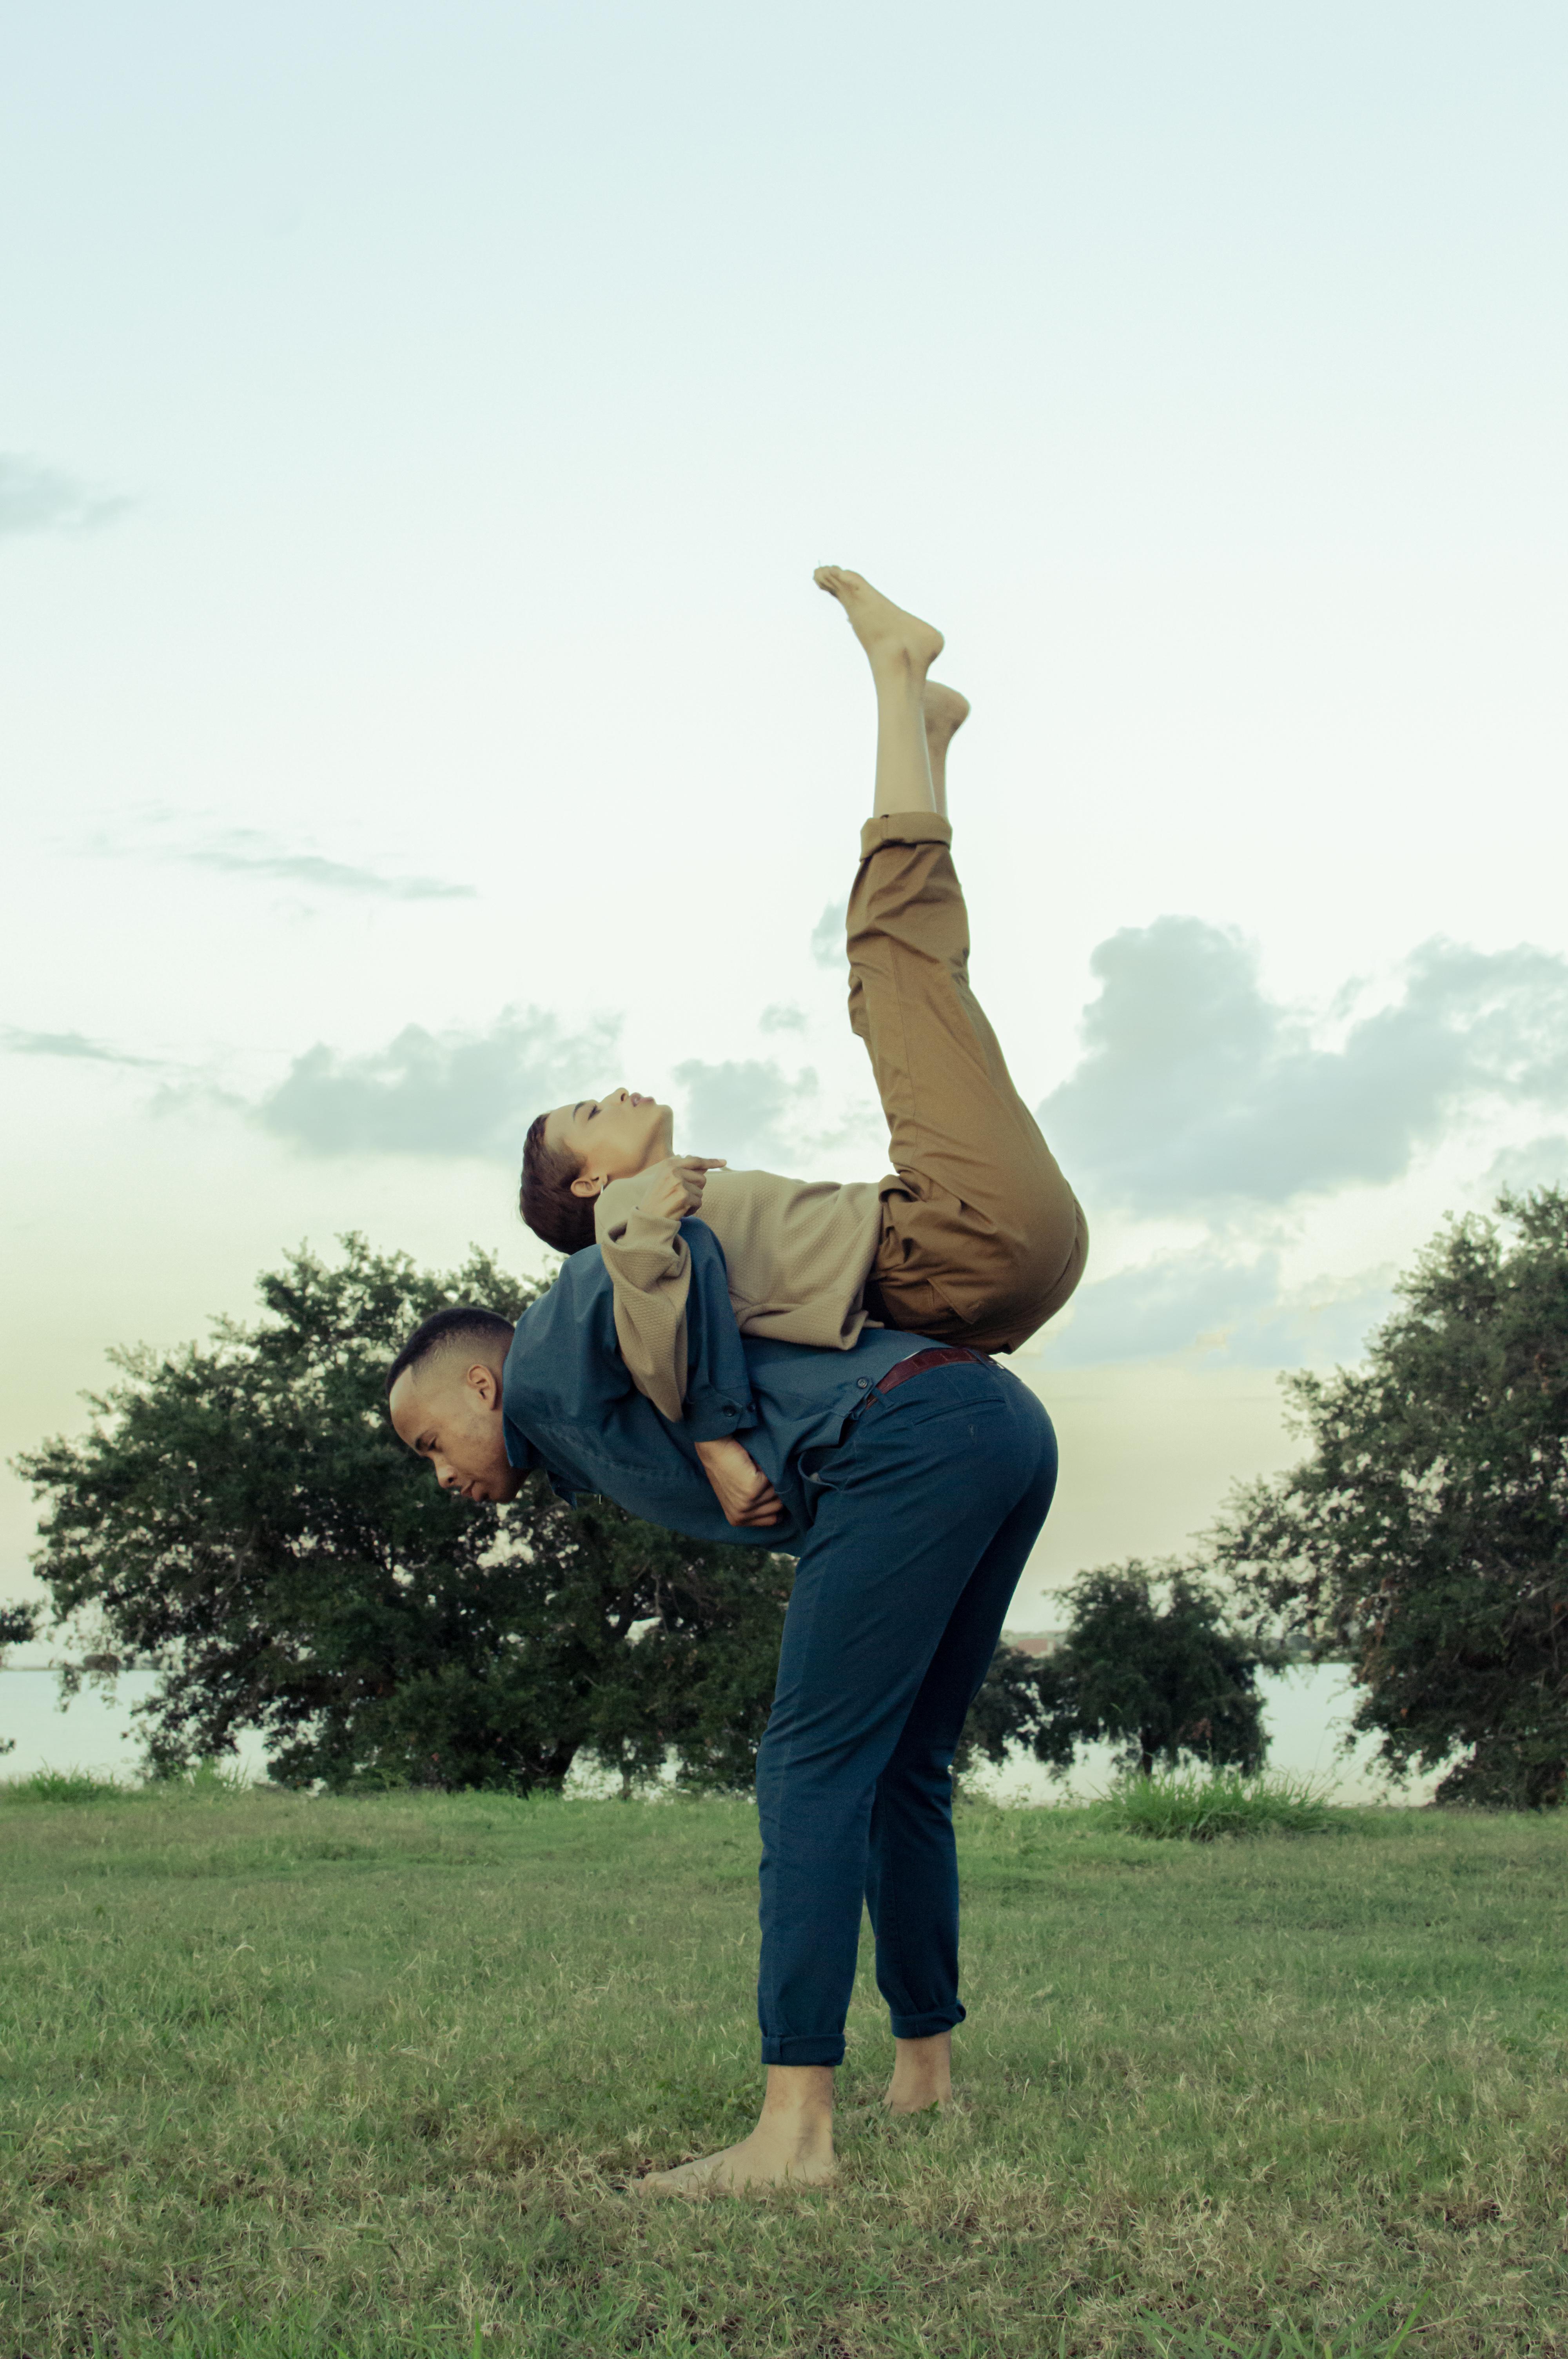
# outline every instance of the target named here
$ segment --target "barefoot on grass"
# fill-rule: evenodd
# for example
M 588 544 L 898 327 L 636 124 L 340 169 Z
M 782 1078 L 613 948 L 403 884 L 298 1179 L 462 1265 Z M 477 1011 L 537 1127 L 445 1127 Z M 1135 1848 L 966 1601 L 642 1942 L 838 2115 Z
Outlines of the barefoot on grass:
M 921 2038 L 895 2039 L 894 2069 L 883 2101 L 892 2114 L 918 2114 L 950 2106 L 953 2094 L 951 2072 L 952 2033 L 947 2030 Z
M 814 579 L 819 587 L 839 600 L 875 671 L 889 664 L 907 669 L 922 679 L 945 645 L 942 634 L 932 625 L 894 604 L 856 572 L 826 565 L 816 570 Z
M 926 2105 L 893 2104 L 885 2096 L 840 2109 L 836 2116 L 836 2133 L 846 2137 L 858 2136 L 874 2128 L 892 2128 L 908 2123 L 942 2124 L 946 2125 L 968 2125 L 975 2110 L 969 2100 L 957 2093 L 946 2100 L 935 2100 Z
M 634 2192 L 649 2196 L 674 2196 L 691 2201 L 714 2192 L 737 2192 L 752 2187 L 827 2184 L 837 2175 L 831 2147 L 816 2140 L 784 2142 L 755 2133 L 734 2147 L 665 2171 L 651 2173 L 633 2183 Z

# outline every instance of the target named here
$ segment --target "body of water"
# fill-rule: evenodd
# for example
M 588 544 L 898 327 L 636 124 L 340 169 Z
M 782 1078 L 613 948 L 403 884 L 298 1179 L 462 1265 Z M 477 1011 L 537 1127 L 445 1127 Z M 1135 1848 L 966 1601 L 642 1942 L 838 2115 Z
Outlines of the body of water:
M 112 1691 L 87 1686 L 63 1708 L 56 1672 L 42 1666 L 16 1668 L 13 1661 L 0 1670 L 0 1743 L 13 1739 L 15 1749 L 0 1756 L 0 1779 L 25 1777 L 41 1768 L 79 1771 L 134 1780 L 140 1773 L 141 1744 L 132 1708 L 156 1690 L 159 1675 L 149 1670 L 119 1673 Z M 244 1738 L 237 1763 L 248 1776 L 259 1778 L 265 1775 L 265 1756 L 258 1737 Z
M 0 1777 L 24 1777 L 44 1767 L 133 1778 L 138 1773 L 140 1747 L 132 1708 L 154 1690 L 158 1675 L 146 1670 L 121 1673 L 112 1692 L 89 1687 L 62 1710 L 57 1677 L 41 1660 L 17 1666 L 18 1648 L 0 1673 L 0 1740 L 14 1739 L 15 1749 L 0 1757 Z M 1316 1665 L 1263 1680 L 1271 1767 L 1313 1777 L 1336 1786 L 1346 1802 L 1390 1799 L 1418 1803 L 1429 1800 L 1436 1777 L 1414 1780 L 1404 1789 L 1388 1788 L 1371 1765 L 1372 1745 L 1362 1743 L 1348 1758 L 1337 1750 L 1353 1706 L 1348 1675 L 1341 1667 Z M 986 1771 L 977 1782 L 1000 1800 L 1043 1801 L 1088 1794 L 1108 1782 L 1114 1769 L 1109 1747 L 1096 1747 L 1081 1757 L 1070 1778 L 1061 1785 L 1033 1762 L 1014 1762 L 1000 1772 Z M 249 1777 L 264 1777 L 266 1759 L 259 1737 L 243 1738 L 237 1764 Z M 26 1654 L 41 1659 L 43 1649 L 27 1648 Z
M 1374 1765 L 1375 1741 L 1359 1740 L 1349 1756 L 1339 1750 L 1357 1701 L 1347 1670 L 1337 1665 L 1308 1665 L 1260 1680 L 1269 1745 L 1269 1768 L 1313 1777 L 1336 1789 L 1334 1799 L 1346 1804 L 1380 1801 L 1419 1805 L 1429 1801 L 1442 1772 L 1412 1779 L 1403 1788 L 1390 1787 Z M 1058 1782 L 1033 1760 L 1015 1760 L 1000 1771 L 986 1770 L 973 1782 L 999 1800 L 1038 1801 L 1087 1797 L 1108 1784 L 1116 1773 L 1112 1747 L 1100 1745 L 1084 1749 L 1066 1780 Z

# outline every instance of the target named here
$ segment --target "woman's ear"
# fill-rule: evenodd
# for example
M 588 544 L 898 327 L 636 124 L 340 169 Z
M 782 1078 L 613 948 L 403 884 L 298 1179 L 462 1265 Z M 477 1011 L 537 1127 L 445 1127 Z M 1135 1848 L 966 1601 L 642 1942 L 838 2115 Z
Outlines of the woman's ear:
M 580 1174 L 571 1184 L 571 1191 L 578 1197 L 594 1201 L 601 1191 L 603 1183 L 600 1179 L 585 1172 Z

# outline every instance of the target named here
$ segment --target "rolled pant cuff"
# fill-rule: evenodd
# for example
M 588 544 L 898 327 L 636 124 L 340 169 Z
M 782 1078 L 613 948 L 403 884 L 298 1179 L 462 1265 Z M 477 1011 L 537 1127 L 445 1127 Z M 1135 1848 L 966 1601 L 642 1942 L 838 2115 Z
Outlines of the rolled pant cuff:
M 952 826 L 946 818 L 931 810 L 878 815 L 862 823 L 860 851 L 862 862 L 886 843 L 912 844 L 933 842 L 951 845 Z
M 895 2039 L 914 2039 L 933 2037 L 954 2027 L 966 2018 L 966 2009 L 956 2004 L 951 2007 L 915 2016 L 891 2015 L 891 2027 Z
M 818 2067 L 836 2067 L 843 2061 L 845 2048 L 843 2034 L 833 2036 L 771 2038 L 764 2035 L 762 2040 L 762 2060 L 766 2066 Z

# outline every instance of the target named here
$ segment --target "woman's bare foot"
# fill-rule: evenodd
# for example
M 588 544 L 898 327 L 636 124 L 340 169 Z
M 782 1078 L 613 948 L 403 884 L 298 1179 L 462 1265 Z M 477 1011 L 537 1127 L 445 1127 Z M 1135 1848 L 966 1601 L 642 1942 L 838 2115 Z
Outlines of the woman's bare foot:
M 833 2143 L 833 2073 L 828 2067 L 770 2067 L 762 2112 L 756 2129 L 739 2144 L 666 2171 L 651 2173 L 634 2183 L 637 2193 L 693 2199 L 713 2191 L 734 2192 L 750 2186 L 827 2183 L 836 2174 Z
M 971 710 L 968 701 L 957 690 L 942 683 L 927 679 L 924 694 L 924 719 L 929 747 L 934 756 L 938 747 L 945 751 L 952 737 L 967 720 Z
M 922 680 L 945 645 L 942 634 L 932 625 L 894 604 L 856 572 L 826 565 L 816 570 L 814 579 L 819 587 L 840 601 L 876 674 L 884 669 L 896 668 Z
M 925 686 L 923 713 L 928 759 L 935 808 L 940 815 L 946 816 L 946 767 L 947 750 L 952 738 L 967 719 L 971 709 L 967 699 L 949 686 L 927 679 Z

